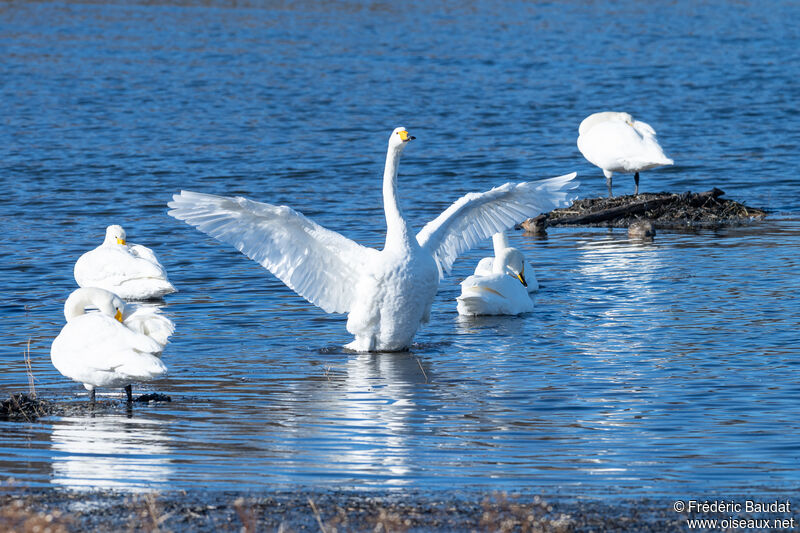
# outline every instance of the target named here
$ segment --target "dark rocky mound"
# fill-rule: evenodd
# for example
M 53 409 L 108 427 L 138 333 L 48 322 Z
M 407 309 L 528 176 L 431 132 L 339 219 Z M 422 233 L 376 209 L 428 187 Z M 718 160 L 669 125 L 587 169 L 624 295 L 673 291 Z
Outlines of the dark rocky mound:
M 48 401 L 39 399 L 25 394 L 20 393 L 13 394 L 6 400 L 0 401 L 0 420 L 27 421 L 33 421 L 40 417 L 52 413 L 53 407 Z
M 721 198 L 725 193 L 721 190 L 715 188 L 709 191 L 698 193 L 687 192 L 682 194 L 664 193 L 644 193 L 637 196 L 630 195 L 607 198 L 588 198 L 575 201 L 572 205 L 526 221 L 519 225 L 524 229 L 533 232 L 541 231 L 542 226 L 590 226 L 626 228 L 635 221 L 645 219 L 650 220 L 656 228 L 686 229 L 691 228 L 713 228 L 740 225 L 764 218 L 767 213 L 763 210 L 747 206 L 735 201 Z
M 0 421 L 13 421 L 17 422 L 34 421 L 40 417 L 53 415 L 58 416 L 82 416 L 108 412 L 117 412 L 122 408 L 131 409 L 131 405 L 124 401 L 113 400 L 99 401 L 93 404 L 87 400 L 74 402 L 50 401 L 38 398 L 32 395 L 17 393 L 11 395 L 9 399 L 0 401 Z M 148 393 L 135 398 L 132 402 L 150 405 L 172 401 L 171 397 L 160 393 Z
M 150 393 L 139 396 L 132 401 L 140 403 L 159 402 L 172 402 L 171 397 L 160 393 Z

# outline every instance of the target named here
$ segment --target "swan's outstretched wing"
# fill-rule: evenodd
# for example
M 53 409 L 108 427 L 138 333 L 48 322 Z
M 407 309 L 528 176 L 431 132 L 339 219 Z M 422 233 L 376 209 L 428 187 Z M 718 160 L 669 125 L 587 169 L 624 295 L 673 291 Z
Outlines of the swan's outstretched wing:
M 576 173 L 566 175 L 536 182 L 508 183 L 483 193 L 470 193 L 462 197 L 435 219 L 427 224 L 417 235 L 417 242 L 434 256 L 441 273 L 445 272 L 449 273 L 456 258 L 462 253 L 493 234 L 510 228 L 524 219 L 566 204 L 571 191 L 580 184 L 574 180 Z
M 327 312 L 345 313 L 351 309 L 355 286 L 363 266 L 377 250 L 362 246 L 338 233 L 328 230 L 288 207 L 255 202 L 241 197 L 224 197 L 187 191 L 173 196 L 168 214 L 223 242 L 233 245 L 240 251 L 266 268 L 298 294 Z

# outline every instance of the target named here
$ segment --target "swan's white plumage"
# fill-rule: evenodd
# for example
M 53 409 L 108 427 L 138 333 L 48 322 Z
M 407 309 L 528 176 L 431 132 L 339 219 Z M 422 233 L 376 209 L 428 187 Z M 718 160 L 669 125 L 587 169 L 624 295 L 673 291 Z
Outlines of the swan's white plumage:
M 72 293 L 65 304 L 65 316 L 68 321 L 51 345 L 51 360 L 56 369 L 66 377 L 82 383 L 89 390 L 99 387 L 115 387 L 126 386 L 135 381 L 147 381 L 163 375 L 168 370 L 159 357 L 169 334 L 175 329 L 170 320 L 152 311 L 139 313 L 135 310 L 131 311 L 119 297 L 101 288 L 81 288 Z M 132 326 L 119 321 L 127 314 Z M 86 307 L 97 307 L 98 311 L 85 312 Z M 152 338 L 146 333 L 152 331 Z
M 521 254 L 516 248 L 510 248 L 506 234 L 503 232 L 498 232 L 492 236 L 494 253 L 494 257 L 486 257 L 481 259 L 476 266 L 473 275 L 480 276 L 492 275 L 495 258 L 500 256 L 501 252 L 506 249 L 512 249 Z M 522 263 L 523 267 L 522 272 L 527 283 L 527 292 L 535 292 L 540 288 L 533 268 L 523 256 Z M 512 274 L 511 269 L 507 269 L 507 274 Z
M 174 333 L 175 329 L 174 323 L 159 312 L 158 308 L 147 306 L 135 306 L 127 304 L 125 313 L 123 316 L 123 323 L 128 329 L 146 336 L 153 340 L 163 347 L 169 342 L 168 339 Z
M 141 245 L 127 243 L 124 229 L 117 224 L 107 227 L 105 241 L 98 247 L 82 255 L 75 264 L 74 275 L 79 287 L 97 287 L 105 289 L 126 300 L 144 300 L 158 298 L 177 291 L 169 281 L 165 270 L 152 250 Z
M 442 273 L 449 273 L 455 260 L 459 255 L 495 233 L 508 229 L 520 221 L 529 217 L 528 213 L 537 213 L 545 212 L 566 204 L 569 194 L 579 185 L 574 180 L 576 173 L 569 174 L 536 182 L 507 183 L 483 193 L 470 193 L 459 199 L 434 220 L 425 225 L 417 235 L 417 239 L 421 246 L 433 255 Z
M 589 162 L 602 169 L 609 183 L 614 172 L 623 173 L 635 173 L 661 166 L 674 164 L 673 160 L 666 156 L 657 140 L 655 131 L 649 124 L 634 120 L 630 114 L 622 112 L 601 112 L 590 115 L 580 123 L 577 144 L 580 151 Z
M 483 274 L 474 274 L 464 280 L 461 284 L 462 292 L 457 298 L 457 309 L 459 314 L 468 316 L 483 315 L 515 315 L 532 311 L 534 306 L 527 289 L 523 284 L 524 256 L 516 249 L 507 247 L 498 251 L 494 259 L 491 272 Z
M 327 312 L 348 313 L 347 330 L 356 337 L 347 347 L 360 351 L 393 351 L 408 348 L 420 324 L 428 320 L 441 273 L 449 271 L 457 255 L 493 233 L 507 229 L 520 220 L 565 204 L 568 192 L 578 184 L 570 181 L 575 174 L 534 183 L 506 184 L 484 193 L 465 195 L 414 237 L 398 205 L 396 180 L 400 156 L 407 142 L 413 139 L 404 128 L 395 128 L 390 137 L 384 173 L 384 207 L 387 223 L 386 245 L 380 251 L 362 246 L 317 224 L 291 208 L 255 202 L 241 197 L 231 198 L 185 191 L 172 197 L 169 214 L 224 242 L 231 244 L 269 270 L 297 293 Z
M 201 231 L 234 247 L 269 270 L 290 288 L 310 302 L 328 312 L 347 313 L 351 308 L 355 285 L 364 266 L 378 251 L 360 245 L 336 232 L 326 229 L 289 207 L 260 203 L 240 197 L 231 198 L 186 191 L 182 191 L 169 205 L 172 209 L 169 214 L 194 226 Z

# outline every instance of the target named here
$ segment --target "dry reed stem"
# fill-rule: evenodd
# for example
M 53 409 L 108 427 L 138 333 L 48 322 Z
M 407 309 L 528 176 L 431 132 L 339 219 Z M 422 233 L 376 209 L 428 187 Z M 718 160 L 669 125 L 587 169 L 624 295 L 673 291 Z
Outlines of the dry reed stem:
M 417 358 L 416 359 L 421 370 L 425 379 L 425 383 L 428 383 L 428 377 L 421 363 L 421 359 Z
M 320 514 L 313 500 L 309 496 L 308 500 L 318 524 L 320 528 L 321 533 L 327 533 L 327 530 L 322 519 Z
M 31 362 L 30 357 L 30 348 L 31 338 L 29 337 L 27 341 L 26 349 L 24 353 L 24 359 L 26 367 L 26 372 L 28 380 L 29 388 L 29 394 L 32 398 L 36 399 L 35 380 L 33 375 Z
M 248 509 L 245 505 L 245 499 L 240 497 L 233 502 L 233 505 L 242 524 L 241 533 L 256 533 L 257 529 L 257 521 L 254 509 Z

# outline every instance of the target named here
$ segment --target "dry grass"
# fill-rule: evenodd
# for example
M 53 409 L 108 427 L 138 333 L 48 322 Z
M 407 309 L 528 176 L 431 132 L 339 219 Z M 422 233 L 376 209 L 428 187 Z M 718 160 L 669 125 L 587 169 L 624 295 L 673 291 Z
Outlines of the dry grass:
M 172 513 L 163 513 L 158 502 L 158 493 L 150 493 L 143 496 L 134 496 L 128 501 L 126 506 L 130 507 L 132 511 L 128 525 L 129 531 L 145 531 L 149 533 L 169 533 L 170 530 L 163 528 L 164 524 L 172 515 Z
M 482 503 L 484 511 L 481 517 L 480 525 L 485 531 L 493 533 L 509 533 L 513 532 L 530 533 L 550 532 L 555 533 L 566 533 L 572 530 L 572 519 L 567 515 L 561 514 L 555 518 L 550 516 L 554 510 L 539 497 L 535 497 L 529 502 L 525 502 L 517 497 L 509 497 L 504 493 L 485 498 Z
M 31 339 L 29 336 L 24 354 L 24 359 L 26 367 L 26 372 L 28 380 L 29 388 L 29 396 L 35 399 L 36 398 L 35 379 L 33 374 L 30 356 L 30 347 Z
M 0 401 L 0 419 L 31 422 L 42 416 L 46 415 L 52 410 L 50 404 L 44 400 L 39 400 L 22 393 L 13 394 L 6 400 Z
M 0 508 L 0 531 L 8 533 L 65 533 L 69 532 L 70 517 L 57 510 L 47 511 L 37 511 L 22 499 L 16 499 Z
M 241 522 L 242 522 L 241 533 L 255 533 L 258 531 L 257 526 L 257 517 L 254 509 L 246 506 L 245 499 L 240 497 L 236 499 L 233 503 L 234 508 Z
M 417 363 L 418 361 L 419 368 L 420 368 L 425 379 L 425 383 L 428 383 L 428 377 L 421 363 L 421 360 L 418 358 L 416 358 Z

